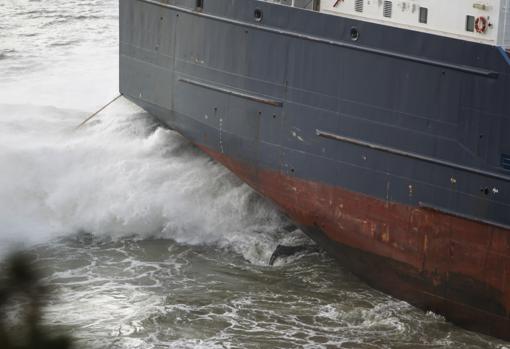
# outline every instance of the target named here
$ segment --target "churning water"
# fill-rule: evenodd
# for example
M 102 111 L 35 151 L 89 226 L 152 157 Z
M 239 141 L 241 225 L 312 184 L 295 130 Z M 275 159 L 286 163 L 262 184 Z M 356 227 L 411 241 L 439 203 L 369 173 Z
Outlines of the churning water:
M 505 348 L 504 343 L 459 329 L 433 314 L 428 314 L 369 288 L 321 253 L 305 253 L 279 261 L 275 267 L 266 266 L 272 252 L 279 243 L 291 244 L 310 243 L 275 208 L 176 134 L 163 128 L 146 113 L 122 99 L 103 112 L 99 118 L 79 130 L 74 129 L 85 117 L 117 94 L 118 66 L 118 25 L 117 0 L 0 0 L 0 256 L 12 248 L 29 249 L 46 269 L 46 281 L 56 286 L 58 294 L 47 309 L 46 319 L 51 326 L 68 328 L 80 347 L 87 348 L 382 348 Z

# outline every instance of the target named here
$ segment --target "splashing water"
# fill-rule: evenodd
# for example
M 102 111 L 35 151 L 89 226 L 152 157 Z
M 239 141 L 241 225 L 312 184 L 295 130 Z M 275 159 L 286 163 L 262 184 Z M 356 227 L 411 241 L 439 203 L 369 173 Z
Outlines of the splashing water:
M 310 243 L 300 231 L 289 227 L 289 222 L 270 204 L 175 133 L 166 129 L 139 108 L 121 99 L 82 129 L 76 130 L 76 125 L 118 93 L 117 2 L 113 0 L 49 0 L 45 1 L 9 0 L 0 2 L 0 159 L 0 255 L 14 246 L 28 248 L 45 268 L 46 280 L 57 287 L 58 295 L 50 304 L 46 319 L 53 327 L 70 330 L 83 348 L 333 348 L 506 348 L 504 343 L 456 328 L 434 314 L 427 314 L 369 288 L 321 253 L 305 253 L 278 261 L 274 268 L 266 265 L 276 244 Z
M 0 230 L 8 234 L 2 237 L 37 242 L 78 232 L 90 232 L 97 236 L 107 236 L 117 238 L 134 235 L 139 238 L 159 236 L 190 244 L 216 244 L 225 245 L 237 242 L 250 245 L 249 237 L 255 235 L 259 241 L 282 225 L 284 221 L 273 207 L 266 204 L 245 185 L 236 180 L 231 174 L 201 154 L 177 134 L 163 128 L 139 109 L 125 102 L 114 106 L 102 114 L 101 121 L 79 130 L 74 129 L 78 118 L 70 119 L 72 112 L 51 107 L 3 106 L 1 110 L 8 117 L 2 121 L 2 129 L 8 132 L 0 141 L 3 151 L 0 155 L 0 162 L 10 165 L 0 175 L 0 196 L 5 199 L 0 202 Z

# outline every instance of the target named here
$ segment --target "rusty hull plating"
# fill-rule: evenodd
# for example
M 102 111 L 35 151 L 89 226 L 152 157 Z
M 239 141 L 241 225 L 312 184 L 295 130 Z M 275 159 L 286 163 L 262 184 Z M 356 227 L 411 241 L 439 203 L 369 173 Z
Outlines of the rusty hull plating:
M 421 308 L 445 315 L 450 320 L 466 328 L 510 340 L 510 231 L 501 228 L 468 220 L 425 208 L 419 208 L 381 201 L 356 193 L 318 183 L 306 181 L 277 172 L 257 169 L 247 164 L 242 164 L 204 146 L 198 146 L 206 153 L 221 163 L 264 196 L 272 200 L 305 229 L 307 233 L 337 259 L 370 285 L 398 298 L 404 299 Z

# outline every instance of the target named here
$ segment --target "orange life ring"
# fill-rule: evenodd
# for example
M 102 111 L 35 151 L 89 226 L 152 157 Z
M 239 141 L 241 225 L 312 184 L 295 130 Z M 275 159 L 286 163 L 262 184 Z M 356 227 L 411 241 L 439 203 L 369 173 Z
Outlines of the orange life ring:
M 488 22 L 486 18 L 482 16 L 478 17 L 477 17 L 475 21 L 475 29 L 477 33 L 485 33 L 487 29 L 488 23 Z

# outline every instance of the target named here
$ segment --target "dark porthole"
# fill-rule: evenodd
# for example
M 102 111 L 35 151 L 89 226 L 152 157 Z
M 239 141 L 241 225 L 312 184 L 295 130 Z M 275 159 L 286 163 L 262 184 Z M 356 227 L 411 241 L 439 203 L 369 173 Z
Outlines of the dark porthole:
M 196 0 L 196 6 L 195 6 L 197 10 L 201 10 L 203 9 L 204 1 L 205 0 Z
M 360 36 L 358 29 L 356 27 L 352 27 L 350 31 L 350 34 L 351 40 L 356 41 L 359 39 L 359 34 Z
M 257 22 L 260 22 L 261 21 L 263 17 L 263 13 L 262 10 L 258 9 L 255 9 L 254 13 L 254 17 Z

